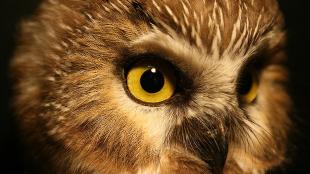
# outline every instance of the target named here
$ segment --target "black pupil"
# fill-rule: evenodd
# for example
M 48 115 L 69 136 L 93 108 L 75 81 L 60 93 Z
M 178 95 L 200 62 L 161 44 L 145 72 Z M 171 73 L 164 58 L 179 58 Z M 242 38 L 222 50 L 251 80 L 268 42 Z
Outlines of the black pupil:
M 162 73 L 155 68 L 148 69 L 150 70 L 145 71 L 141 77 L 140 82 L 141 85 L 144 90 L 150 93 L 154 93 L 158 92 L 163 88 L 164 84 L 164 77 Z
M 251 73 L 245 73 L 243 77 L 241 78 L 239 82 L 240 84 L 239 83 L 239 88 L 238 90 L 239 94 L 244 95 L 248 94 L 252 87 L 253 80 L 252 75 Z

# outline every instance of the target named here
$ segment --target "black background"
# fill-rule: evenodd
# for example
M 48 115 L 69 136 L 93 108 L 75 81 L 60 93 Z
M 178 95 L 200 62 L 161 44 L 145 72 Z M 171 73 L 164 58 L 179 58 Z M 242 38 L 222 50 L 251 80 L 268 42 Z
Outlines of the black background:
M 298 134 L 292 137 L 292 141 L 294 145 L 291 149 L 295 154 L 290 164 L 283 170 L 287 173 L 310 173 L 310 155 L 309 151 L 310 145 L 310 135 L 309 131 L 310 119 L 310 110 L 309 106 L 310 92 L 310 46 L 310 30 L 309 26 L 310 20 L 310 7 L 307 3 L 307 0 L 279 0 L 282 9 L 286 17 L 286 21 L 288 34 L 288 49 L 289 60 L 288 65 L 291 72 L 291 76 L 290 91 L 293 97 L 295 105 L 295 109 L 292 116 L 294 120 Z M 19 147 L 12 112 L 10 108 L 10 98 L 11 92 L 9 80 L 8 65 L 9 61 L 15 46 L 15 40 L 18 21 L 32 14 L 37 5 L 40 0 L 0 0 L 0 47 L 1 73 L 0 89 L 1 93 L 0 131 L 0 173 L 24 173 L 20 155 L 21 151 Z

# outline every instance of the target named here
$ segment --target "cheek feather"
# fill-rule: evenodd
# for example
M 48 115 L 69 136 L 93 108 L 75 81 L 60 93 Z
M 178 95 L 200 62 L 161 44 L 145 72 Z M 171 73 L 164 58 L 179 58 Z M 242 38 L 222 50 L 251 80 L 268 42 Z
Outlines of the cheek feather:
M 167 115 L 164 108 L 152 108 L 145 106 L 139 104 L 129 98 L 124 89 L 123 85 L 117 82 L 115 82 L 111 89 L 112 93 L 111 94 L 111 102 L 117 104 L 119 108 L 119 112 L 130 120 L 135 124 L 131 126 L 136 127 L 142 131 L 144 136 L 144 142 L 151 145 L 155 149 L 153 150 L 159 151 L 165 140 L 167 136 L 167 133 L 169 129 L 171 122 L 169 115 Z M 129 111 L 128 108 L 132 108 Z

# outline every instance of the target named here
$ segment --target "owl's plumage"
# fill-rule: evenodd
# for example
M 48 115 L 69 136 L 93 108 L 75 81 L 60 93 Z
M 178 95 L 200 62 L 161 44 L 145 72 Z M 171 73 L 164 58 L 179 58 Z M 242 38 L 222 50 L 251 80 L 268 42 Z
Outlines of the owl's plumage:
M 171 173 L 264 173 L 285 163 L 288 135 L 291 125 L 288 115 L 291 103 L 285 88 L 288 73 L 283 65 L 285 58 L 283 50 L 285 39 L 282 15 L 275 0 L 78 0 L 44 0 L 34 17 L 23 22 L 19 46 L 12 64 L 12 72 L 15 80 L 16 94 L 15 106 L 27 148 L 28 160 L 32 159 L 40 171 L 46 173 Z M 157 105 L 144 105 L 132 99 L 128 94 L 124 80 L 124 66 L 134 58 L 141 55 L 155 55 L 150 58 L 162 57 L 180 70 L 185 77 L 180 84 L 184 85 L 184 90 L 175 94 L 171 100 Z M 243 72 L 249 67 L 258 72 L 259 85 L 256 100 L 252 103 L 241 103 L 237 88 Z

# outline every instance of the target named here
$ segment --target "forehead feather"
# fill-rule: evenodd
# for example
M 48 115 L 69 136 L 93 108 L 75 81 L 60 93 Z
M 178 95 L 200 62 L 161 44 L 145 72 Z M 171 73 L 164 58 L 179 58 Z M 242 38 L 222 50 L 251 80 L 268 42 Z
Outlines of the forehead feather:
M 210 55 L 219 56 L 228 53 L 236 55 L 245 56 L 254 51 L 253 49 L 258 47 L 262 40 L 266 39 L 275 27 L 281 26 L 282 22 L 281 14 L 278 8 L 277 2 L 273 0 L 190 0 L 179 0 L 175 1 L 169 0 L 151 0 L 149 1 L 141 1 L 141 4 L 145 5 L 146 10 L 160 29 L 166 32 L 173 31 L 186 40 L 202 49 Z

